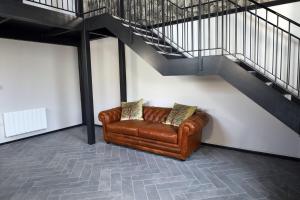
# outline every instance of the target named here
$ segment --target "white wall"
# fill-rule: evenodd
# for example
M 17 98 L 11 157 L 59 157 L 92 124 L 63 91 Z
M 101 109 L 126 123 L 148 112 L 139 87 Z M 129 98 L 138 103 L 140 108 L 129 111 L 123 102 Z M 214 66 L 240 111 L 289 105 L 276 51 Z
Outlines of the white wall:
M 80 124 L 82 123 L 81 114 L 80 91 L 79 86 L 78 63 L 77 50 L 73 47 L 54 45 L 12 40 L 0 39 L 0 143 L 34 135 L 71 126 Z M 2 113 L 7 112 L 43 107 L 47 108 L 48 129 L 44 130 L 8 138 L 5 137 Z
M 120 95 L 119 74 L 118 45 L 118 41 L 113 38 L 106 38 L 108 39 L 95 40 L 91 42 L 91 59 L 92 69 L 94 105 L 94 116 L 96 124 L 101 124 L 98 119 L 98 115 L 100 111 L 115 107 L 120 105 Z

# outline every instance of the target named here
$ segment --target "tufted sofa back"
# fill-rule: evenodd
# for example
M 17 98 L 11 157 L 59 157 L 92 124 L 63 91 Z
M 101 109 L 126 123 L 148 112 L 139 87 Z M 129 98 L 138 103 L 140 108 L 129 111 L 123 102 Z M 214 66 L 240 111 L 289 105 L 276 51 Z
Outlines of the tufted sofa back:
M 143 109 L 143 117 L 145 121 L 156 122 L 161 123 L 166 121 L 167 117 L 169 114 L 171 110 L 171 108 L 154 107 L 148 106 L 144 106 Z

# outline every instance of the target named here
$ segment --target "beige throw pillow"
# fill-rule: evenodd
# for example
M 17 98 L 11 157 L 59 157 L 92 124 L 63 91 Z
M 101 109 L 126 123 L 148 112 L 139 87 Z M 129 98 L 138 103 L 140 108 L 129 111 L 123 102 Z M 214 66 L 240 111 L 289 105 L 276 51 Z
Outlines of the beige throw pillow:
M 197 108 L 196 106 L 189 106 L 175 103 L 173 107 L 173 108 L 168 116 L 166 121 L 165 124 L 176 126 L 180 126 L 181 123 L 188 118 L 193 115 Z
M 126 120 L 143 120 L 143 99 L 140 100 L 135 102 L 122 102 L 121 104 L 122 110 L 121 117 L 121 121 Z

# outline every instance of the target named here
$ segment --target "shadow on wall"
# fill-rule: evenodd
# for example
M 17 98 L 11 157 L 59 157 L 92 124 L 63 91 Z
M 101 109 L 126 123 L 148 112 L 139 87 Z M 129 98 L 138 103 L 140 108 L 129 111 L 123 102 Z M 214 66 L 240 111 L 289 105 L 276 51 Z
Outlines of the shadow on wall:
M 202 131 L 202 142 L 204 142 L 211 141 L 213 138 L 213 130 L 215 129 L 219 130 L 218 133 L 218 139 L 226 143 L 226 137 L 224 133 L 224 131 L 222 131 L 222 126 L 219 122 L 217 118 L 213 118 L 208 112 L 209 120 L 209 121 L 207 125 L 206 125 Z

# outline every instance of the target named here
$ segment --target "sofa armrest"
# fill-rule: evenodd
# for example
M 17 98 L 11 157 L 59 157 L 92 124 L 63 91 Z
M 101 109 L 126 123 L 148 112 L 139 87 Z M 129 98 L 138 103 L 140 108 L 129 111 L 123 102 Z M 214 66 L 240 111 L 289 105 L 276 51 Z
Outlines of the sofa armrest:
M 113 122 L 120 121 L 121 117 L 121 111 L 122 113 L 121 107 L 118 107 L 111 109 L 100 112 L 98 116 L 99 119 L 103 124 L 104 125 L 108 124 Z
M 197 111 L 194 115 L 185 120 L 179 127 L 179 132 L 180 134 L 189 136 L 195 134 L 199 133 L 202 129 L 208 122 L 208 116 L 206 113 L 199 111 Z

